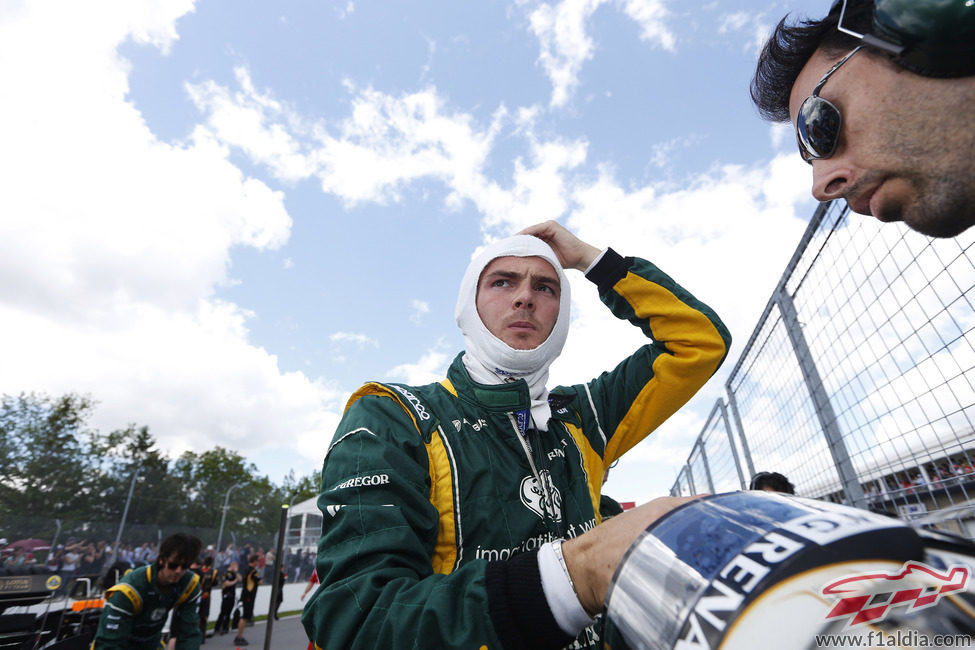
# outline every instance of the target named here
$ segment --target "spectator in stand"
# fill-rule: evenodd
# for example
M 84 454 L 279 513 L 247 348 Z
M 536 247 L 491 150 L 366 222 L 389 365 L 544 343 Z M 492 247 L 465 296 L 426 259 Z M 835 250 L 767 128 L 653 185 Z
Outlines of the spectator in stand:
M 63 545 L 59 545 L 50 551 L 47 558 L 47 568 L 52 573 L 60 573 L 63 553 Z
M 110 550 L 105 540 L 100 540 L 95 544 L 94 551 L 94 558 L 95 572 L 100 574 L 105 564 L 106 559 L 108 556 L 107 554 Z
M 152 552 L 149 545 L 149 542 L 145 542 L 133 551 L 134 562 L 140 565 L 150 564 L 152 560 Z
M 314 570 L 315 555 L 309 551 L 303 554 L 303 558 L 300 567 L 300 575 L 295 577 L 294 582 L 297 582 L 302 579 L 301 576 L 310 575 Z
M 239 568 L 240 564 L 240 559 L 237 554 L 234 548 L 234 544 L 228 544 L 224 552 L 224 559 L 223 559 L 225 570 L 229 568 L 230 564 L 236 563 Z
M 87 576 L 98 575 L 100 568 L 100 563 L 97 562 L 97 553 L 95 545 L 90 542 L 86 542 L 83 547 L 80 554 L 80 558 L 77 571 L 77 575 L 82 576 Z
M 69 538 L 68 542 L 65 546 L 61 559 L 61 567 L 59 573 L 63 581 L 62 585 L 65 592 L 69 591 L 71 582 L 76 574 L 80 557 L 77 551 L 80 545 L 75 542 L 74 538 Z
M 288 565 L 289 572 L 295 582 L 299 579 L 300 572 L 300 568 L 303 558 L 303 551 L 300 547 L 295 554 L 290 555 Z
M 265 561 L 265 577 L 270 578 L 270 572 L 272 572 L 275 562 L 276 555 L 274 549 L 269 549 L 266 554 Z
M 112 559 L 114 554 L 112 545 L 107 542 L 104 541 L 100 542 L 102 555 L 102 566 L 104 570 L 107 562 Z M 117 557 L 113 559 L 117 561 Z
M 13 553 L 9 556 L 4 564 L 5 568 L 18 570 L 25 566 L 26 554 L 24 548 L 20 546 L 14 548 Z
M 914 493 L 913 485 L 909 477 L 905 477 L 901 482 L 901 486 L 904 491 L 908 494 L 913 495 Z
M 216 551 L 214 565 L 218 574 L 222 574 L 228 570 L 230 562 L 227 554 L 223 549 Z
M 137 565 L 135 561 L 135 555 L 134 551 L 129 544 L 120 544 L 120 550 L 119 555 L 120 559 L 131 567 L 135 568 Z

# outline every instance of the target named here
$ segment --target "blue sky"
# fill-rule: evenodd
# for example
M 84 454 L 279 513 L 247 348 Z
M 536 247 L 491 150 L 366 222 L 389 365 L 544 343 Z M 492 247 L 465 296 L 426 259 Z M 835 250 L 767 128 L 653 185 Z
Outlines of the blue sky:
M 648 500 L 671 486 L 814 208 L 808 168 L 795 153 L 792 132 L 760 121 L 746 92 L 760 41 L 785 12 L 818 16 L 828 9 L 827 1 L 718 0 L 702 4 L 660 0 L 583 0 L 556 2 L 265 2 L 218 0 L 12 1 L 0 6 L 0 393 L 87 392 L 100 402 L 94 423 L 103 430 L 145 423 L 170 455 L 219 445 L 238 450 L 274 480 L 318 470 L 348 393 L 369 379 L 423 383 L 438 379 L 463 343 L 452 317 L 459 279 L 476 246 L 536 222 L 555 218 L 592 244 L 651 259 L 720 313 L 737 338 L 727 365 L 687 407 L 626 457 L 606 489 L 619 500 Z M 573 327 L 563 356 L 552 369 L 552 383 L 576 383 L 610 367 L 642 342 L 627 325 L 610 318 L 582 277 L 573 277 Z

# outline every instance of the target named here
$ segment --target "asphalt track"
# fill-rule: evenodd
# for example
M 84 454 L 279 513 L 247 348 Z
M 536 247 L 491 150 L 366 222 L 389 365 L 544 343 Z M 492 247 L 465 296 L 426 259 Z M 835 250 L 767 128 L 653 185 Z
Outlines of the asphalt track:
M 305 650 L 308 645 L 308 640 L 297 613 L 274 621 L 271 627 L 271 634 L 270 643 L 266 646 L 271 650 Z M 200 648 L 212 650 L 232 650 L 239 648 L 249 650 L 255 649 L 262 650 L 265 646 L 265 641 L 267 630 L 267 622 L 262 620 L 249 627 L 245 628 L 244 638 L 250 643 L 246 646 L 239 646 L 234 643 L 236 630 L 221 636 L 208 637 Z
M 300 622 L 300 613 L 285 615 L 272 623 L 270 643 L 266 646 L 270 650 L 305 650 L 308 645 L 308 639 Z M 244 638 L 250 643 L 246 646 L 235 645 L 236 629 L 223 636 L 208 637 L 202 647 L 204 650 L 221 649 L 264 650 L 267 625 L 265 619 L 245 628 Z M 307 581 L 286 584 L 283 591 L 283 600 L 280 612 L 299 612 L 305 603 L 300 597 L 307 585 Z M 268 613 L 271 589 L 269 585 L 261 585 L 258 590 L 255 606 L 255 614 L 260 616 Z M 214 601 L 211 607 L 209 620 L 216 620 L 220 608 L 219 590 L 215 590 L 212 597 Z

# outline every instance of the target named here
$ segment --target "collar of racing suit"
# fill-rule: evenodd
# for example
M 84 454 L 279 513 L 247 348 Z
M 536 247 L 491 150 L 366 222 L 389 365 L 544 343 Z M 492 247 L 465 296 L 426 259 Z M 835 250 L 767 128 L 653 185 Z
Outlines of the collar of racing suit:
M 523 378 L 500 384 L 481 384 L 474 381 L 470 376 L 462 360 L 463 353 L 459 353 L 451 364 L 447 374 L 447 381 L 451 383 L 458 397 L 488 411 L 498 413 L 511 413 L 529 409 L 531 404 L 528 384 Z M 552 411 L 553 419 L 572 420 L 564 411 L 564 407 L 572 402 L 574 396 L 557 393 L 549 393 L 549 401 Z

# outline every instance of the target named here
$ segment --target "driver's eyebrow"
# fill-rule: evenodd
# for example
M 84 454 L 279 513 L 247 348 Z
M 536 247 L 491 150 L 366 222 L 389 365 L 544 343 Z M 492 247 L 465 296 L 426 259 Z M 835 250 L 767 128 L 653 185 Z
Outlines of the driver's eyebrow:
M 484 276 L 484 280 L 495 278 L 500 278 L 518 280 L 523 278 L 524 274 L 517 272 L 498 269 L 492 271 Z M 545 275 L 537 275 L 533 274 L 529 277 L 534 281 L 553 285 L 560 288 L 560 283 L 558 278 Z
M 555 287 L 560 288 L 560 283 L 557 277 L 552 277 L 545 275 L 533 275 L 532 279 L 542 283 L 554 285 Z

